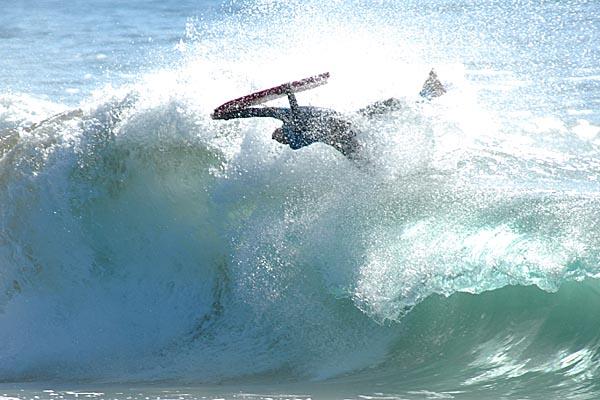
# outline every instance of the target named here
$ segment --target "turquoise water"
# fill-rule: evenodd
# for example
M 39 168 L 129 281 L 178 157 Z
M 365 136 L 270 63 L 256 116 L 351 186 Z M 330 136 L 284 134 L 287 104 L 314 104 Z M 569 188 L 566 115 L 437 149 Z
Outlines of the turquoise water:
M 178 398 L 593 399 L 600 397 L 600 224 L 599 5 L 593 2 L 379 2 L 343 1 L 328 5 L 310 2 L 93 1 L 14 2 L 0 17 L 0 393 L 0 400 L 41 398 L 172 399 Z M 360 129 L 361 156 L 349 161 L 330 147 L 318 143 L 294 152 L 269 139 L 276 120 L 212 121 L 209 112 L 225 101 L 245 93 L 330 70 L 330 84 L 298 95 L 300 103 L 330 107 L 346 113 Z M 376 119 L 361 119 L 353 110 L 391 95 L 405 100 L 404 109 Z M 446 95 L 430 103 L 418 102 L 416 94 L 433 66 L 449 89 Z M 65 116 L 40 122 L 64 110 Z

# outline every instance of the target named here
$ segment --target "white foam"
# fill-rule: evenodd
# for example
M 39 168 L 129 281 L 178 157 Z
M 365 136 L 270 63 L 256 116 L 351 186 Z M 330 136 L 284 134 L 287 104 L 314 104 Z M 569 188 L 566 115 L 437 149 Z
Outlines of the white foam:
M 600 127 L 592 124 L 586 120 L 578 120 L 577 125 L 570 129 L 580 138 L 584 140 L 590 140 L 590 141 L 595 139 L 599 137 L 600 131 Z

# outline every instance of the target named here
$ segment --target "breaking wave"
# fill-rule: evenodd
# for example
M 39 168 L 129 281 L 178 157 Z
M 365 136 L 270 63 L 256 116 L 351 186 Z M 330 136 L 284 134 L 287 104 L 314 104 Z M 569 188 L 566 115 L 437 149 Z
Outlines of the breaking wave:
M 321 32 L 309 47 L 303 40 L 277 58 L 268 48 L 282 49 L 283 32 L 274 32 L 272 43 L 249 43 L 237 36 L 243 26 L 259 38 L 273 31 L 254 25 L 259 17 L 247 12 L 213 27 L 190 21 L 179 65 L 138 78 L 138 82 L 98 92 L 76 109 L 47 120 L 65 107 L 16 94 L 0 98 L 0 316 L 0 381 L 44 380 L 225 382 L 234 379 L 260 379 L 385 381 L 390 385 L 470 390 L 536 388 L 584 396 L 598 392 L 600 328 L 597 311 L 600 306 L 600 214 L 598 144 L 555 116 L 502 119 L 501 103 L 479 104 L 460 64 L 435 65 L 452 88 L 447 95 L 428 104 L 415 100 L 430 65 L 401 56 L 404 44 L 391 38 L 373 50 L 371 43 L 381 37 L 381 30 L 347 21 L 347 32 Z M 351 161 L 322 143 L 293 151 L 269 139 L 274 120 L 211 121 L 209 112 L 221 102 L 244 93 L 314 72 L 337 61 L 331 85 L 298 95 L 301 102 L 329 106 L 346 112 L 361 129 L 362 155 Z M 375 120 L 360 119 L 352 110 L 389 95 L 405 96 L 406 108 Z M 367 51 L 379 74 L 362 75 L 364 65 L 351 62 Z M 331 51 L 341 36 L 356 47 L 351 55 Z M 308 12 L 285 30 L 291 33 L 313 14 Z M 312 61 L 298 65 L 298 47 Z M 232 45 L 220 55 L 224 41 Z

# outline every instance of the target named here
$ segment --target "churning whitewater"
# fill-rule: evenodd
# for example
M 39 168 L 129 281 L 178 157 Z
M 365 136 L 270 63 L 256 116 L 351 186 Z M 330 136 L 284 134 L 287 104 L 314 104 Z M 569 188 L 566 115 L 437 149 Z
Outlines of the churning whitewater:
M 455 397 L 597 398 L 600 394 L 600 157 L 599 98 L 581 90 L 581 82 L 597 91 L 599 70 L 575 58 L 574 65 L 558 67 L 553 57 L 571 53 L 576 41 L 569 30 L 589 4 L 568 2 L 573 20 L 556 22 L 564 10 L 519 3 L 520 16 L 528 21 L 546 20 L 546 27 L 511 25 L 510 11 L 495 5 L 480 6 L 477 38 L 459 10 L 440 2 L 378 4 L 345 2 L 325 7 L 316 2 L 283 4 L 261 0 L 208 19 L 191 18 L 176 47 L 179 58 L 165 66 L 82 95 L 77 105 L 16 91 L 0 95 L 0 382 L 164 382 L 192 384 L 244 382 L 320 382 L 409 395 L 420 389 Z M 347 114 L 360 129 L 361 156 L 351 161 L 324 143 L 294 151 L 270 139 L 277 120 L 212 121 L 210 114 L 217 105 L 246 93 L 324 71 L 332 72 L 330 84 L 298 95 L 300 103 L 333 108 Z M 362 119 L 354 110 L 391 95 L 405 99 L 405 108 L 374 120 Z M 418 101 L 417 92 L 432 65 L 449 88 L 447 95 L 429 102 Z M 538 47 L 529 47 L 528 38 L 564 34 L 561 44 L 542 38 Z M 501 19 L 493 32 L 484 29 L 493 16 Z M 452 19 L 465 23 L 453 32 Z M 598 37 L 597 19 L 590 37 Z M 501 44 L 514 39 L 513 49 Z

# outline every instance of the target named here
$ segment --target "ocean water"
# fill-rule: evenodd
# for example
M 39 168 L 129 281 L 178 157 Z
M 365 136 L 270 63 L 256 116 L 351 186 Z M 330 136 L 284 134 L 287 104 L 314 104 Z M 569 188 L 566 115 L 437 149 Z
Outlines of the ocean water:
M 600 4 L 596 1 L 283 1 L 1 0 L 0 27 L 0 399 L 220 399 L 600 399 Z M 298 95 L 299 102 L 343 111 L 360 128 L 361 156 L 351 161 L 322 143 L 294 151 L 269 139 L 277 120 L 212 121 L 209 113 L 221 103 L 250 92 L 326 71 L 332 73 L 329 84 Z M 391 95 L 405 101 L 403 109 L 372 119 L 360 118 L 354 110 Z M 448 88 L 446 96 L 422 103 L 416 95 L 432 67 Z

